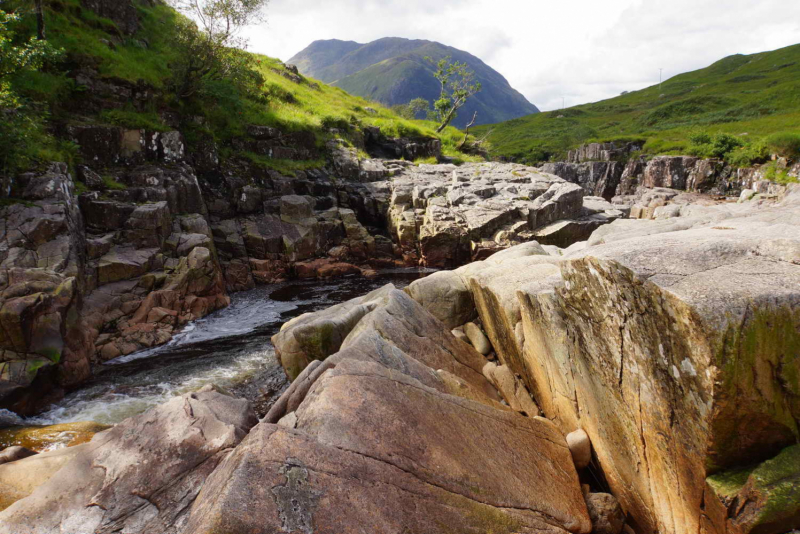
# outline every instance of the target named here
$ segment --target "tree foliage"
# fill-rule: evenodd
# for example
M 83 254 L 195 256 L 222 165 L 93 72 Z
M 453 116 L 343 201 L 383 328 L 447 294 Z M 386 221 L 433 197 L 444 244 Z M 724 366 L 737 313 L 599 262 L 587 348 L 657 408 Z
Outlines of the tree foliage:
M 17 72 L 28 69 L 33 70 L 41 68 L 45 62 L 56 59 L 60 53 L 47 42 L 34 37 L 28 38 L 16 34 L 15 27 L 20 22 L 20 17 L 16 14 L 0 10 L 0 107 L 7 109 L 11 108 L 16 109 L 21 105 L 11 86 L 11 79 Z
M 208 89 L 210 82 L 226 80 L 241 88 L 255 87 L 264 82 L 256 70 L 253 57 L 243 51 L 247 48 L 247 40 L 239 35 L 242 28 L 262 21 L 268 0 L 170 0 L 171 5 L 190 17 L 180 22 L 173 37 L 178 59 L 173 66 L 174 89 L 179 97 L 187 98 Z
M 27 163 L 25 159 L 26 149 L 41 132 L 40 123 L 43 112 L 31 109 L 15 90 L 13 84 L 14 76 L 22 71 L 40 69 L 48 62 L 57 60 L 62 52 L 43 40 L 21 34 L 17 30 L 20 20 L 20 15 L 0 9 L 0 175 L 8 175 Z
M 435 66 L 434 76 L 440 82 L 440 95 L 433 105 L 435 118 L 440 123 L 437 132 L 442 132 L 457 115 L 457 110 L 461 108 L 470 97 L 481 91 L 481 84 L 475 81 L 475 74 L 465 62 L 451 61 L 451 57 L 447 56 L 436 62 L 429 57 L 424 58 Z

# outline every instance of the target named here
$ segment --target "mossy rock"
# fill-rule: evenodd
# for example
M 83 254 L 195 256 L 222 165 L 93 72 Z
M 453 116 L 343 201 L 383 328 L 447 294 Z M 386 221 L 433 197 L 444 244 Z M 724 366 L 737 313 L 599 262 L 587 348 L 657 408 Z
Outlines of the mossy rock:
M 783 449 L 778 455 L 755 466 L 733 469 L 715 474 L 707 479 L 708 486 L 714 491 L 728 512 L 727 521 L 734 527 L 735 532 L 757 532 L 761 534 L 781 533 L 800 527 L 800 444 Z

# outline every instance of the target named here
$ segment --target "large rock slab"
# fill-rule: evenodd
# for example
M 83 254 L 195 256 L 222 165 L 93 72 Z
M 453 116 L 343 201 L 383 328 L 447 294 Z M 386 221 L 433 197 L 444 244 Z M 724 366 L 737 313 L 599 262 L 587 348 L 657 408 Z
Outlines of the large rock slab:
M 800 407 L 796 401 L 798 364 L 796 347 L 800 346 L 800 274 L 797 206 L 787 205 L 746 217 L 726 219 L 725 226 L 706 226 L 690 230 L 623 239 L 568 255 L 558 277 L 520 289 L 524 342 L 521 361 L 510 363 L 527 381 L 544 413 L 566 431 L 584 427 L 613 491 L 641 532 L 697 532 L 703 516 L 703 490 L 706 476 L 717 471 L 764 460 L 795 441 L 800 433 L 796 422 Z
M 244 437 L 257 420 L 247 401 L 232 398 L 212 390 L 206 390 L 177 397 L 165 404 L 123 422 L 84 445 L 77 455 L 29 496 L 17 502 L 0 514 L 0 525 L 18 534 L 94 534 L 103 532 L 150 533 L 176 533 L 181 531 L 190 505 L 202 486 L 204 480 Z
M 582 205 L 583 190 L 580 186 L 534 168 L 511 164 L 484 163 L 463 165 L 458 167 L 450 165 L 423 165 L 407 168 L 392 179 L 392 195 L 388 210 L 389 225 L 401 246 L 407 251 L 417 253 L 424 266 L 456 268 L 472 259 L 480 259 L 485 250 L 498 250 L 529 239 L 531 231 L 563 219 L 583 218 Z
M 372 363 L 345 360 L 319 378 L 287 425 L 260 424 L 208 480 L 193 508 L 186 533 L 197 534 L 217 532 L 398 532 L 511 532 L 587 533 L 592 529 L 565 440 L 551 423 L 541 418 L 529 418 L 442 393 L 400 373 Z

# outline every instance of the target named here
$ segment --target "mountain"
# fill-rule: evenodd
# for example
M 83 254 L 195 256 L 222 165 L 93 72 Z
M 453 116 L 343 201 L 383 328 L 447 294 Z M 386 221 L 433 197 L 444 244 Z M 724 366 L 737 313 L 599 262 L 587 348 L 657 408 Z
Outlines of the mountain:
M 466 126 L 476 110 L 478 114 L 476 125 L 509 120 L 534 113 L 538 113 L 538 109 L 521 94 L 510 86 L 505 78 L 478 58 L 466 52 L 433 41 L 398 38 L 385 38 L 362 45 L 351 41 L 329 40 L 316 41 L 288 61 L 296 65 L 302 74 L 341 88 L 349 92 L 390 106 L 407 103 L 414 98 L 421 97 L 433 102 L 439 96 L 439 85 L 433 74 L 433 65 L 424 58 L 429 57 L 435 61 L 450 55 L 453 60 L 467 63 L 475 73 L 477 81 L 482 83 L 482 91 L 472 98 L 460 111 L 454 125 L 458 127 Z
M 733 55 L 720 60 L 706 68 L 678 75 L 658 85 L 599 102 L 529 116 L 476 129 L 476 135 L 487 134 L 493 155 L 527 163 L 563 159 L 567 151 L 585 142 L 635 139 L 645 141 L 644 152 L 650 154 L 668 154 L 685 153 L 690 146 L 689 136 L 696 132 L 731 134 L 751 143 L 767 135 L 780 132 L 800 132 L 800 44 L 781 49 L 749 55 Z

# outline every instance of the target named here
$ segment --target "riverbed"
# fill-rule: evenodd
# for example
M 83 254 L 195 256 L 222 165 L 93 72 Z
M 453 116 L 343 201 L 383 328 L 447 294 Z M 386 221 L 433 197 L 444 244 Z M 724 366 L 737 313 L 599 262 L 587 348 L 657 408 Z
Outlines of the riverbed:
M 270 339 L 284 322 L 304 313 L 326 308 L 364 294 L 388 283 L 400 288 L 432 271 L 417 269 L 382 270 L 376 278 L 347 277 L 329 281 L 296 281 L 262 287 L 231 295 L 231 306 L 190 324 L 165 345 L 118 358 L 97 367 L 91 380 L 39 415 L 23 420 L 26 426 L 50 425 L 88 421 L 108 425 L 112 425 L 164 402 L 175 396 L 213 384 L 253 401 L 259 413 L 265 411 L 288 384 L 276 358 Z

